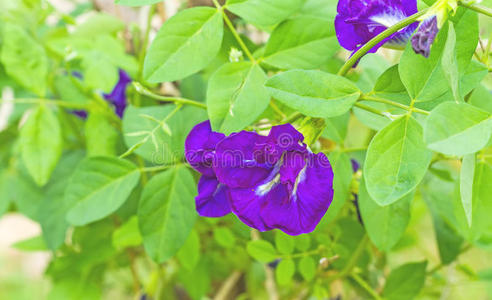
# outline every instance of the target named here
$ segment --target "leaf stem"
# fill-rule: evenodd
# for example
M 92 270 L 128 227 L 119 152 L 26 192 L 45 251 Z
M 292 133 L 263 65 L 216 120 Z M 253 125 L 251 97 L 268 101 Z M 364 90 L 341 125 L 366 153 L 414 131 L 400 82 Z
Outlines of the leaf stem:
M 192 100 L 184 98 L 176 97 L 169 97 L 156 94 L 146 88 L 141 84 L 138 82 L 132 82 L 133 86 L 137 92 L 138 93 L 149 97 L 158 101 L 165 102 L 171 102 L 176 104 L 189 105 L 190 105 L 204 109 L 208 108 L 207 107 L 206 104 Z
M 245 54 L 251 62 L 256 63 L 256 61 L 242 39 L 237 32 L 234 26 L 229 18 L 226 13 L 224 9 L 217 1 L 218 0 L 213 0 L 214 4 L 217 8 L 217 9 L 222 11 L 223 17 L 224 20 L 226 24 L 231 31 L 236 40 L 244 52 Z
M 338 75 L 344 76 L 350 69 L 350 68 L 356 64 L 359 59 L 380 42 L 394 33 L 407 26 L 415 22 L 416 20 L 427 12 L 427 8 L 412 15 L 390 27 L 385 30 L 373 38 L 363 46 L 348 59 L 338 72 Z
M 360 99 L 359 100 L 369 101 L 383 103 L 398 107 L 408 111 L 413 111 L 422 114 L 429 115 L 430 113 L 428 111 L 409 106 L 393 101 L 378 97 L 366 95 L 362 95 Z
M 382 300 L 382 299 L 378 294 L 378 293 L 371 288 L 368 283 L 365 282 L 358 274 L 354 273 L 352 273 L 351 276 L 359 285 L 371 295 L 374 299 L 378 300 Z
M 492 17 L 492 9 L 489 8 L 485 6 L 469 3 L 460 1 L 458 4 L 461 6 L 479 13 L 483 14 L 487 16 Z
M 354 106 L 359 108 L 373 113 L 384 117 L 389 117 L 380 111 L 376 109 L 369 106 L 365 105 L 361 103 L 355 103 Z
M 179 166 L 185 164 L 181 162 L 176 164 L 164 165 L 156 166 L 140 168 L 140 171 L 143 172 L 155 172 L 165 170 L 174 167 Z

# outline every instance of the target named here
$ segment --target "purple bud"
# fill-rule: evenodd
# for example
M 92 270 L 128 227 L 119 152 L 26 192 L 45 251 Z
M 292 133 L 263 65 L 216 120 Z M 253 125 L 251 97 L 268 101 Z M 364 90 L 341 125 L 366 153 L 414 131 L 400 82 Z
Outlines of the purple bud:
M 357 160 L 353 159 L 351 159 L 351 161 L 352 169 L 354 173 L 358 171 L 360 167 L 360 165 Z
M 416 32 L 413 36 L 411 40 L 412 47 L 416 54 L 420 54 L 427 58 L 430 54 L 430 50 L 431 46 L 435 39 L 439 29 L 437 25 L 437 18 L 435 15 L 426 19 L 422 23 L 418 28 Z

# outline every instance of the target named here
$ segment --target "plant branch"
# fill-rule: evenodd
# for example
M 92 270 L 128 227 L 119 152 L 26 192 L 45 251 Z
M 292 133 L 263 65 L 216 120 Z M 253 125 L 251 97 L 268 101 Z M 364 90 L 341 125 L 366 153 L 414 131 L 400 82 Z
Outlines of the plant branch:
M 366 105 L 359 103 L 355 103 L 354 106 L 359 108 L 373 113 L 384 117 L 389 117 L 385 115 L 385 114 L 378 110 Z
M 171 102 L 176 104 L 189 105 L 205 109 L 207 108 L 206 104 L 192 100 L 184 98 L 176 97 L 169 97 L 156 94 L 149 90 L 144 87 L 144 86 L 137 82 L 132 82 L 133 86 L 137 92 L 138 93 L 149 97 L 158 101 L 165 102 Z
M 388 104 L 397 107 L 401 108 L 408 111 L 413 111 L 422 114 L 429 115 L 430 113 L 428 111 L 409 106 L 393 101 L 378 97 L 366 95 L 362 95 L 360 99 L 359 100 L 376 102 Z
M 356 64 L 359 59 L 380 42 L 394 33 L 415 22 L 416 20 L 427 12 L 427 9 L 425 9 L 412 15 L 390 27 L 385 30 L 373 38 L 363 46 L 346 61 L 337 74 L 343 76 L 350 70 L 350 68 Z
M 217 0 L 213 0 L 214 5 L 218 8 L 217 9 L 222 11 L 223 17 L 224 20 L 226 24 L 231 31 L 234 37 L 242 49 L 245 54 L 251 62 L 256 63 L 256 61 L 242 39 L 237 32 L 234 26 L 224 10 L 224 7 L 223 7 L 219 4 Z
M 378 300 L 382 300 L 382 299 L 377 292 L 372 289 L 358 274 L 354 273 L 350 275 L 359 285 L 371 295 L 374 299 Z
M 459 1 L 461 2 L 457 3 L 461 6 L 479 13 L 483 14 L 487 16 L 492 17 L 492 9 L 489 8 L 485 6 Z

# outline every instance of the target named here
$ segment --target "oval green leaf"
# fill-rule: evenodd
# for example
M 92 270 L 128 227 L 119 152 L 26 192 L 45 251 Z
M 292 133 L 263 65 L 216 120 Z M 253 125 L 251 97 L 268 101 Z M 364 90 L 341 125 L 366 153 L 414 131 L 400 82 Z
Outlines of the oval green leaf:
M 154 261 L 161 263 L 173 257 L 184 244 L 193 228 L 197 214 L 195 210 L 195 204 L 194 197 L 196 194 L 196 184 L 190 172 L 186 167 L 179 166 L 170 169 L 153 177 L 147 184 L 143 190 L 138 209 L 139 225 L 143 238 L 145 250 Z
M 368 148 L 364 170 L 364 175 L 366 182 L 366 187 L 369 194 L 379 205 L 387 205 L 396 201 L 412 191 L 422 179 L 426 172 L 431 159 L 431 152 L 425 146 L 423 139 L 423 135 L 421 126 L 411 115 L 406 115 L 394 121 L 377 133 L 371 142 Z
M 77 226 L 82 226 L 101 219 L 116 211 L 126 200 L 134 188 L 137 184 L 140 177 L 140 171 L 133 164 L 128 161 L 121 159 L 109 157 L 94 157 L 83 160 L 77 167 L 68 184 L 65 194 L 64 202 L 70 204 L 71 207 L 67 214 L 67 221 L 71 224 Z
M 148 52 L 145 58 L 143 73 L 146 80 L 153 83 L 178 80 L 186 77 L 201 70 L 209 64 L 215 57 L 220 49 L 223 33 L 223 24 L 221 11 L 208 7 L 198 7 L 187 9 L 180 12 L 165 22 L 159 31 Z
M 241 130 L 255 121 L 258 116 L 267 108 L 270 98 L 270 96 L 264 85 L 267 78 L 264 72 L 258 65 L 247 62 L 239 62 L 237 63 L 228 63 L 219 68 L 210 78 L 207 90 L 207 109 L 213 130 L 228 134 Z
M 266 27 L 274 25 L 282 21 L 301 8 L 301 7 L 305 0 L 227 0 L 226 5 L 226 9 L 230 11 L 251 23 L 260 27 Z
M 304 69 L 313 69 L 317 68 L 327 61 L 339 48 L 334 29 L 333 23 L 326 19 L 313 17 L 299 17 L 294 19 L 286 21 L 276 27 L 266 45 L 263 62 L 281 69 L 293 69 L 297 68 Z
M 341 115 L 350 110 L 353 105 L 360 96 L 360 92 L 356 85 L 349 80 L 343 77 L 315 70 L 310 71 L 300 70 L 291 70 L 272 77 L 265 83 L 272 96 L 280 102 L 308 116 L 326 118 Z
M 424 136 L 425 141 L 429 149 L 449 155 L 455 155 L 460 156 L 476 152 L 485 147 L 492 133 L 492 118 L 489 113 L 473 106 L 465 103 L 458 104 L 453 102 L 444 102 L 432 110 L 425 127 Z

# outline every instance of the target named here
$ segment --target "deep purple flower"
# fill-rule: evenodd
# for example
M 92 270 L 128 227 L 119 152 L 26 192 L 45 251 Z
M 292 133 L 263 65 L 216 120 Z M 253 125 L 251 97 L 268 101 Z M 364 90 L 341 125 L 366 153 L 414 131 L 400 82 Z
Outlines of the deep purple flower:
M 127 105 L 126 94 L 126 88 L 128 84 L 132 81 L 128 74 L 123 70 L 119 69 L 119 79 L 117 83 L 109 94 L 103 94 L 104 98 L 114 105 L 115 109 L 115 113 L 121 118 L 125 109 Z
M 268 136 L 262 136 L 252 132 L 243 131 L 233 134 L 219 142 L 216 147 L 214 169 L 219 181 L 228 186 L 232 211 L 246 224 L 261 231 L 277 228 L 292 236 L 313 231 L 326 212 L 333 198 L 333 174 L 331 166 L 324 153 L 313 154 L 303 142 L 304 136 L 289 124 L 272 127 Z
M 221 217 L 231 212 L 231 210 L 228 197 L 229 197 L 228 188 L 217 180 L 213 167 L 215 154 L 215 146 L 226 136 L 221 133 L 213 132 L 209 121 L 205 121 L 195 126 L 189 134 L 185 142 L 185 156 L 190 165 L 202 175 L 198 185 L 198 195 L 195 199 L 197 212 L 202 216 L 209 217 Z
M 335 20 L 336 35 L 341 46 L 348 50 L 355 52 L 370 40 L 382 32 L 386 29 L 413 14 L 417 13 L 417 0 L 339 0 L 337 10 L 338 13 Z M 414 31 L 417 27 L 418 23 L 414 23 L 393 34 L 376 45 L 369 52 L 374 53 L 383 45 L 390 48 L 403 49 Z
M 427 58 L 430 54 L 430 49 L 432 44 L 436 37 L 439 30 L 438 25 L 437 19 L 436 15 L 432 15 L 434 16 L 429 17 L 423 21 L 412 38 L 411 41 L 412 46 L 415 53 L 420 54 Z

